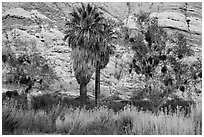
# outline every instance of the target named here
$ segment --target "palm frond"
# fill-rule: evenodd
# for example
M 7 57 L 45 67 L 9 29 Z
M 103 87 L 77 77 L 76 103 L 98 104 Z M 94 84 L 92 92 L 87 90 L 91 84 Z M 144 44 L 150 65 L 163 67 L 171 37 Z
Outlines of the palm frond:
M 79 53 L 82 55 L 77 54 L 74 59 L 75 59 L 79 60 L 74 63 L 79 63 L 81 59 L 84 59 L 84 61 L 94 64 L 96 60 L 100 60 L 104 66 L 108 63 L 110 56 L 114 51 L 111 47 L 111 41 L 115 32 L 113 31 L 114 25 L 114 23 L 110 22 L 103 17 L 103 13 L 98 10 L 97 6 L 93 6 L 93 5 L 88 3 L 88 4 L 81 3 L 81 6 L 76 7 L 71 14 L 70 14 L 72 18 L 71 19 L 67 24 L 68 26 L 68 30 L 64 32 L 66 34 L 64 39 L 68 41 L 69 46 L 74 50 L 77 48 L 81 49 L 82 51 L 86 51 L 86 53 Z M 87 54 L 87 49 L 89 52 L 89 54 Z M 90 56 L 90 59 L 86 58 Z M 91 61 L 85 61 L 87 60 L 93 60 Z M 80 67 L 80 63 L 79 66 L 77 67 Z
M 87 14 L 87 15 L 91 15 L 90 14 L 92 10 L 92 6 L 88 3 L 86 8 Z
M 80 14 L 77 14 L 80 12 L 78 12 L 74 9 L 72 13 L 70 13 L 70 14 L 72 18 L 72 19 L 76 20 L 80 20 Z

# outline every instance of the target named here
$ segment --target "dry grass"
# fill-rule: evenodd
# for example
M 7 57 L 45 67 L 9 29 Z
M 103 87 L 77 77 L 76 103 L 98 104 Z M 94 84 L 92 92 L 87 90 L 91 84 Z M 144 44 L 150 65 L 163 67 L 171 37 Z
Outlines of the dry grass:
M 192 109 L 192 113 L 189 117 L 185 117 L 181 114 L 177 113 L 171 115 L 167 115 L 162 112 L 156 115 L 149 112 L 138 111 L 135 107 L 126 106 L 123 110 L 116 112 L 106 107 L 95 108 L 93 109 L 87 110 L 83 108 L 63 108 L 62 110 L 60 105 L 52 108 L 54 109 L 50 112 L 46 112 L 42 110 L 38 111 L 17 109 L 14 105 L 3 103 L 3 131 L 9 123 L 11 125 L 17 121 L 17 124 L 13 128 L 13 130 L 3 132 L 3 134 L 70 134 L 81 135 L 85 134 L 92 135 L 92 134 L 99 135 L 116 135 L 120 134 L 135 135 L 141 134 L 142 135 L 189 135 L 202 134 L 202 110 L 201 103 L 196 105 L 196 107 Z

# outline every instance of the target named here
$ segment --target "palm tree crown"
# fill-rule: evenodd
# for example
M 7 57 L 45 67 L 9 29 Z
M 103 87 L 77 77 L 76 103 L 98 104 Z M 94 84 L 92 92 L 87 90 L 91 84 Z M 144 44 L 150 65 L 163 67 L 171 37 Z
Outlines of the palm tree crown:
M 97 8 L 98 7 L 92 6 L 89 4 L 88 3 L 86 7 L 82 2 L 81 7 L 75 7 L 72 13 L 70 13 L 71 17 L 70 21 L 65 24 L 69 26 L 69 29 L 65 32 L 66 34 L 65 39 L 68 39 L 68 43 L 72 48 L 76 48 L 77 46 L 93 50 L 95 51 L 96 46 L 95 46 L 98 41 L 100 40 L 98 36 L 99 35 L 100 35 L 103 22 L 102 24 L 102 22 L 104 18 L 102 16 L 102 12 L 99 12 Z

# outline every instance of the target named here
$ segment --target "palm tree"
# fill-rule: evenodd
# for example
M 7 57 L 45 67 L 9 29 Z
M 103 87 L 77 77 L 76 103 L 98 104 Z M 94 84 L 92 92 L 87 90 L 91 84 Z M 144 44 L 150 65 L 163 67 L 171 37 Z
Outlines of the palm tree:
M 114 23 L 109 20 L 105 20 L 105 22 L 103 22 L 103 29 L 99 31 L 100 33 L 99 38 L 100 36 L 99 41 L 96 46 L 97 50 L 96 51 L 98 57 L 96 59 L 96 63 L 95 80 L 95 103 L 96 105 L 100 103 L 100 70 L 104 68 L 108 64 L 110 57 L 110 55 L 114 54 L 114 49 L 113 51 L 114 46 L 110 43 L 115 37 L 114 37 L 116 33 L 114 32 L 113 31 Z
M 87 98 L 87 90 L 86 86 L 89 82 L 94 72 L 95 69 L 96 71 L 96 101 L 97 99 L 100 88 L 100 69 L 105 67 L 104 66 L 108 63 L 109 59 L 109 56 L 111 49 L 108 45 L 109 39 L 109 34 L 111 34 L 111 27 L 110 27 L 105 23 L 107 23 L 105 19 L 102 15 L 102 12 L 99 11 L 97 7 L 92 5 L 88 3 L 86 5 L 82 3 L 81 6 L 78 6 L 73 9 L 73 12 L 70 13 L 71 19 L 65 24 L 68 26 L 68 30 L 64 32 L 66 35 L 64 39 L 67 40 L 69 45 L 72 49 L 73 67 L 75 74 L 75 76 L 77 80 L 80 85 L 80 96 L 82 100 L 82 102 L 85 102 Z

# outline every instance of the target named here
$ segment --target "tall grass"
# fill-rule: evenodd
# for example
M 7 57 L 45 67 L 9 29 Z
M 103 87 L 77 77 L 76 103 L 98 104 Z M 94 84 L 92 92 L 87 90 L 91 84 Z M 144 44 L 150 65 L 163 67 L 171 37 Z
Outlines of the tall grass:
M 192 112 L 190 116 L 186 117 L 183 115 L 177 113 L 170 115 L 168 115 L 163 112 L 161 112 L 156 115 L 149 112 L 138 111 L 135 107 L 127 106 L 121 111 L 115 112 L 111 109 L 104 106 L 88 110 L 84 108 L 73 108 L 71 107 L 63 108 L 59 105 L 52 108 L 52 111 L 48 112 L 41 110 L 37 111 L 15 108 L 15 105 L 8 104 L 4 103 L 3 106 L 3 118 L 2 116 L 3 122 L 3 134 L 56 134 L 89 135 L 119 135 L 123 134 L 130 135 L 191 135 L 202 134 L 202 108 L 200 103 L 194 108 L 192 108 Z M 9 127 L 13 127 L 9 130 L 5 130 Z
M 16 109 L 10 106 L 6 106 L 2 108 L 2 133 L 5 134 L 14 134 L 14 131 L 20 126 L 21 122 L 21 121 L 17 115 L 15 115 L 19 112 L 15 110 Z
M 193 128 L 195 134 L 202 134 L 202 102 L 201 102 L 197 103 L 197 105 L 193 108 L 192 109 L 192 114 L 190 118 L 192 122 L 193 120 L 193 126 L 194 130 Z

